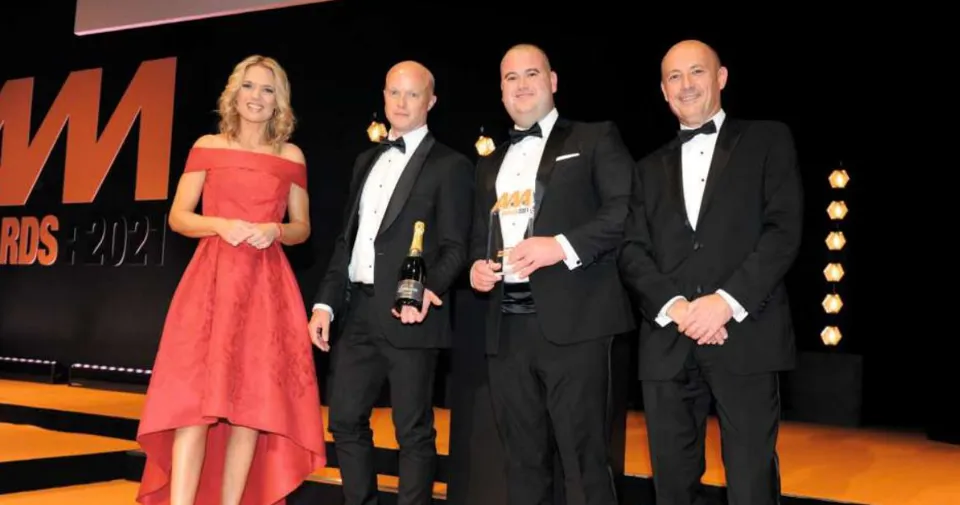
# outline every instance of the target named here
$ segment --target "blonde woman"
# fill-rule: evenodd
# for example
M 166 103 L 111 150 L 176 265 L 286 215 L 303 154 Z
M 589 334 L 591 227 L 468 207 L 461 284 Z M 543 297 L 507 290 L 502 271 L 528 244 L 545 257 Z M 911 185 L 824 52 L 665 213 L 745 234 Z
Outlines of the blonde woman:
M 310 473 L 326 464 L 320 401 L 310 341 L 304 333 L 307 322 L 300 290 L 281 246 L 303 243 L 310 235 L 305 159 L 300 149 L 287 141 L 295 127 L 287 77 L 281 66 L 271 58 L 251 56 L 236 66 L 219 100 L 220 133 L 199 138 L 190 151 L 170 212 L 170 228 L 200 242 L 171 301 L 138 433 L 138 441 L 148 457 L 137 500 L 142 504 L 199 505 L 272 505 L 282 502 Z M 195 209 L 203 194 L 202 213 Z

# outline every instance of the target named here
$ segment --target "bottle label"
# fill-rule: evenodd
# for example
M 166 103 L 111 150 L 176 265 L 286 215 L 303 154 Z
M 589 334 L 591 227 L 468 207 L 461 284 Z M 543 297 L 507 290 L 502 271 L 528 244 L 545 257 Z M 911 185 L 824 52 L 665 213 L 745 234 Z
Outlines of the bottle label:
M 424 291 L 423 285 L 421 282 L 411 279 L 406 279 L 399 282 L 397 290 L 397 299 L 403 299 L 414 300 L 422 303 Z

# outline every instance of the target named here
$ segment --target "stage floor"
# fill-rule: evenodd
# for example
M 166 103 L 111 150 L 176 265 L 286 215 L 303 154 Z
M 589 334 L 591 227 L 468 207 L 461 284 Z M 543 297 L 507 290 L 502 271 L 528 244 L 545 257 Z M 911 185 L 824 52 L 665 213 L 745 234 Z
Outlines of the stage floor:
M 945 505 L 960 502 L 960 446 L 929 441 L 923 435 L 841 428 L 786 422 L 782 426 L 779 448 L 784 494 L 840 502 L 883 505 Z M 145 397 L 140 394 L 105 391 L 64 386 L 0 380 L 0 404 L 130 419 L 137 419 Z M 628 418 L 627 437 L 626 474 L 646 478 L 651 475 L 643 412 L 631 412 Z M 723 486 L 724 482 L 718 426 L 715 419 L 711 419 L 708 426 L 706 483 Z M 377 447 L 397 448 L 388 409 L 376 409 L 371 421 Z M 438 453 L 447 454 L 449 445 L 449 410 L 436 409 Z M 12 438 L 5 440 L 0 434 L 0 460 L 24 456 L 24 444 Z M 57 446 L 70 451 L 53 431 L 46 441 L 36 446 Z M 336 469 L 322 469 L 313 476 L 318 480 L 336 478 Z M 442 486 L 438 486 L 437 494 L 445 494 Z M 44 432 L 31 433 L 35 438 Z M 328 432 L 327 440 L 333 442 Z

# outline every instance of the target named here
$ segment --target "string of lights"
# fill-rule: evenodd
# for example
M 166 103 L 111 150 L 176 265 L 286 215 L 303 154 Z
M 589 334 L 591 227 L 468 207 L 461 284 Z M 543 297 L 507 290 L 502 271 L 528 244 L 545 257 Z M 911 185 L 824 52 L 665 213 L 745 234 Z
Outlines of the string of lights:
M 836 346 L 842 338 L 842 333 L 836 320 L 844 304 L 837 287 L 846 273 L 840 259 L 846 244 L 846 238 L 842 229 L 841 225 L 848 212 L 847 202 L 840 194 L 840 198 L 832 198 L 831 202 L 827 208 L 827 213 L 832 224 L 832 229 L 828 234 L 825 242 L 828 250 L 828 262 L 823 272 L 826 280 L 830 286 L 830 290 L 823 299 L 822 306 L 828 317 L 828 323 L 821 332 L 821 341 L 828 346 Z M 840 192 L 845 189 L 850 179 L 847 169 L 839 168 L 832 171 L 828 178 L 831 188 L 836 192 Z

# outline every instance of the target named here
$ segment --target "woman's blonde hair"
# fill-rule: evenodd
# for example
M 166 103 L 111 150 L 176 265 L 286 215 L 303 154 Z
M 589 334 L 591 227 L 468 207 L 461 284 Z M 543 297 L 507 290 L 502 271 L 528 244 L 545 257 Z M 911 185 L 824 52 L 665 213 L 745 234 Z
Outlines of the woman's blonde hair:
M 274 115 L 268 122 L 265 141 L 279 150 L 285 142 L 289 139 L 293 132 L 296 120 L 290 101 L 290 86 L 286 72 L 280 64 L 272 58 L 258 55 L 248 57 L 236 65 L 218 101 L 218 112 L 220 117 L 219 131 L 232 139 L 236 138 L 239 132 L 240 118 L 237 108 L 236 97 L 241 86 L 246 72 L 250 67 L 258 65 L 270 70 L 273 74 L 275 79 L 275 95 L 276 99 Z

